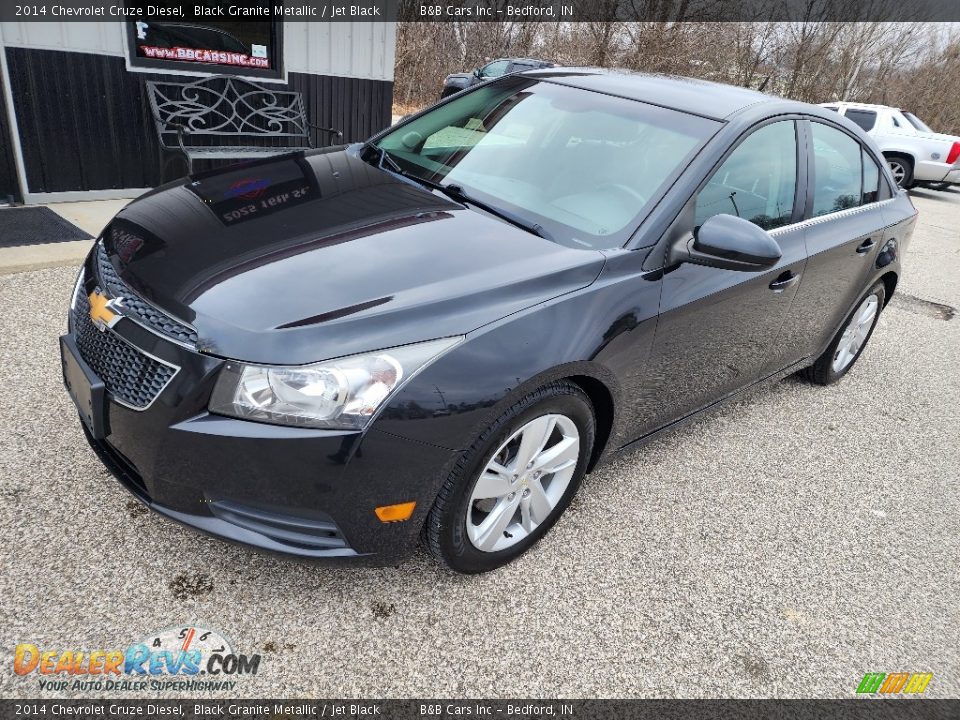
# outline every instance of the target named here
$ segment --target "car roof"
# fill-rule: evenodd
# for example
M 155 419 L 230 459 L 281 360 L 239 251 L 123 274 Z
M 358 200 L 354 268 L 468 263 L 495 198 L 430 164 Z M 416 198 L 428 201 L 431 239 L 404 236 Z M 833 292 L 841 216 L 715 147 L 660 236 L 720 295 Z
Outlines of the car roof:
M 501 57 L 496 59 L 489 62 L 507 61 L 512 62 L 525 62 L 541 64 L 546 63 L 551 63 L 551 61 L 534 58 L 524 57 Z
M 593 68 L 556 68 L 552 69 L 525 71 L 524 75 L 583 89 L 595 91 L 670 108 L 717 120 L 723 120 L 748 107 L 762 103 L 790 104 L 810 109 L 809 105 L 794 102 L 746 88 L 679 76 Z
M 898 107 L 875 104 L 854 102 L 850 101 L 834 101 L 827 103 L 820 103 L 820 106 L 824 107 L 831 106 L 841 106 L 859 109 L 882 110 L 882 109 L 895 110 L 901 110 Z

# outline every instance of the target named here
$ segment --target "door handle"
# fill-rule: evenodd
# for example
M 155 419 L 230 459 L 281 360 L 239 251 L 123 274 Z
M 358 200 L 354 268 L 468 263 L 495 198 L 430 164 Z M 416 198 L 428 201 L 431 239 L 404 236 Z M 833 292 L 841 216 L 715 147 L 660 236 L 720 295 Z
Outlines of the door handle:
M 776 293 L 782 293 L 784 290 L 793 285 L 800 279 L 801 275 L 788 270 L 780 274 L 774 281 L 770 283 L 769 288 Z
M 864 254 L 868 252 L 875 247 L 877 243 L 875 239 L 871 238 L 865 240 L 857 247 L 856 252 L 858 254 Z

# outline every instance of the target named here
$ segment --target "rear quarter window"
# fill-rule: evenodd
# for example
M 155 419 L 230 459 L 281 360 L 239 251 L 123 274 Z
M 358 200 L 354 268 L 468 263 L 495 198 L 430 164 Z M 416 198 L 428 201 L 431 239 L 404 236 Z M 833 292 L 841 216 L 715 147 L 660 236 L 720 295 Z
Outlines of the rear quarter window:
M 845 117 L 852 121 L 864 130 L 869 132 L 875 127 L 878 114 L 874 111 L 854 109 L 848 109 L 845 114 Z
M 880 184 L 880 168 L 864 149 L 862 152 L 863 176 L 863 185 L 862 200 L 861 204 L 866 204 L 874 202 L 879 199 Z

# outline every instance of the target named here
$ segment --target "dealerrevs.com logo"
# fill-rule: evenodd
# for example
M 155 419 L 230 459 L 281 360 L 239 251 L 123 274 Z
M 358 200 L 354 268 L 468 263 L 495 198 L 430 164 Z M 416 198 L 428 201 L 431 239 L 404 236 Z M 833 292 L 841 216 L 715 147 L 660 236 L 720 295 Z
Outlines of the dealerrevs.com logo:
M 866 673 L 857 688 L 855 693 L 862 694 L 908 694 L 913 695 L 923 693 L 933 677 L 933 673 L 918 673 L 896 672 L 894 673 Z
M 14 674 L 25 677 L 37 676 L 40 690 L 67 691 L 185 691 L 190 692 L 220 690 L 231 691 L 235 689 L 239 677 L 257 674 L 261 659 L 259 654 L 247 655 L 235 652 L 226 637 L 220 632 L 193 626 L 185 626 L 153 633 L 123 648 L 84 650 L 42 648 L 35 644 L 21 643 L 16 646 L 14 657 Z

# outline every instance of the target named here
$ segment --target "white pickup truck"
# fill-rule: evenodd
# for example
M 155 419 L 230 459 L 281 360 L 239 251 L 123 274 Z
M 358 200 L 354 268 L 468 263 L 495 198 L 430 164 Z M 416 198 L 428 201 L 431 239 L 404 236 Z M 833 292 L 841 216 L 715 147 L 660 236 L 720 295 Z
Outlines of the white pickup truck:
M 920 184 L 941 188 L 954 184 L 960 184 L 960 137 L 936 133 L 910 112 L 888 106 L 847 102 L 820 103 L 822 107 L 836 111 L 861 127 L 873 137 L 886 158 L 897 184 L 905 189 Z

